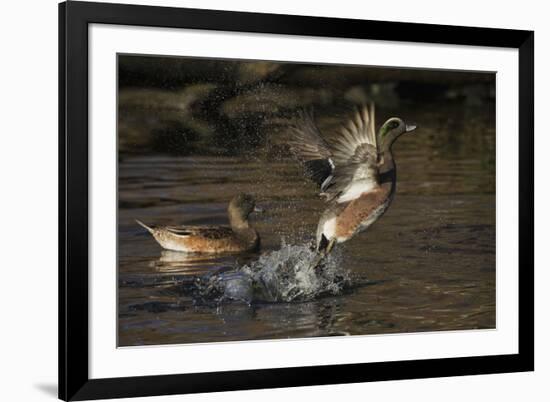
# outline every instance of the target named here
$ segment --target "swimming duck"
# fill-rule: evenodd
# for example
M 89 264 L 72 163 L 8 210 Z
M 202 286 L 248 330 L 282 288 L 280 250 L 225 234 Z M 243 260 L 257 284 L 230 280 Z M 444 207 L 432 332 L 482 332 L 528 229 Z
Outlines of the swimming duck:
M 230 201 L 228 208 L 228 214 L 230 226 L 156 226 L 148 226 L 138 220 L 135 221 L 149 231 L 160 245 L 165 249 L 175 251 L 198 253 L 233 253 L 249 251 L 257 249 L 260 244 L 260 238 L 258 232 L 250 226 L 248 219 L 251 213 L 261 211 L 255 204 L 255 199 L 249 194 L 239 194 Z
M 328 203 L 328 207 L 323 213 L 318 224 L 316 239 L 317 250 L 324 256 L 330 252 L 335 244 L 347 241 L 357 234 L 364 231 L 383 215 L 392 202 L 396 186 L 396 167 L 392 153 L 392 145 L 402 134 L 415 130 L 417 125 L 407 125 L 402 119 L 395 117 L 388 119 L 376 134 L 375 125 L 374 104 L 370 108 L 365 105 L 357 110 L 353 118 L 340 128 L 336 136 L 325 141 L 322 137 L 310 113 L 302 113 L 297 122 L 290 127 L 292 136 L 289 145 L 294 156 L 304 164 L 308 174 L 320 187 L 320 194 Z

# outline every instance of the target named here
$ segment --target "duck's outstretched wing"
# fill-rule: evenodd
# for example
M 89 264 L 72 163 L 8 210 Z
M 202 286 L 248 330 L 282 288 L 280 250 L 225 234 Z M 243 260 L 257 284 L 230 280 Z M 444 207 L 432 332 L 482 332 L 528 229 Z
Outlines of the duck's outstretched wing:
M 365 105 L 357 110 L 353 117 L 331 138 L 327 142 L 323 139 L 310 113 L 303 113 L 298 121 L 289 128 L 293 136 L 289 142 L 291 151 L 296 158 L 303 162 L 311 178 L 320 185 L 322 195 L 329 201 L 346 202 L 356 198 L 363 193 L 378 186 L 378 148 L 375 127 L 374 104 L 369 107 Z
M 378 186 L 378 147 L 375 126 L 374 105 L 371 104 L 370 108 L 366 105 L 356 111 L 355 115 L 344 125 L 340 129 L 327 143 L 335 166 L 331 175 L 326 179 L 321 188 L 322 194 L 329 200 L 335 200 L 340 203 L 350 201 Z
M 303 163 L 308 177 L 320 186 L 331 175 L 334 168 L 334 164 L 331 158 L 331 152 L 328 145 L 321 136 L 319 130 L 314 122 L 311 111 L 302 111 L 294 123 L 289 126 L 291 137 L 289 141 L 290 150 L 294 157 Z

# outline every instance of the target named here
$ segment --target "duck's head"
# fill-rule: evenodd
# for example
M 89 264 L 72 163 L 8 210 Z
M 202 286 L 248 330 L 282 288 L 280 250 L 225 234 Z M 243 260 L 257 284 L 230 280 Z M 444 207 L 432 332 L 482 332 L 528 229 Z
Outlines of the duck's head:
M 414 131 L 418 126 L 415 124 L 407 124 L 401 119 L 396 117 L 392 117 L 385 122 L 381 127 L 378 133 L 378 137 L 381 147 L 383 151 L 389 150 L 396 139 L 405 133 Z
M 256 202 L 254 197 L 249 194 L 242 193 L 235 196 L 230 202 L 228 208 L 228 213 L 232 226 L 248 226 L 247 222 L 249 215 L 253 212 L 262 212 L 262 210 L 256 206 Z

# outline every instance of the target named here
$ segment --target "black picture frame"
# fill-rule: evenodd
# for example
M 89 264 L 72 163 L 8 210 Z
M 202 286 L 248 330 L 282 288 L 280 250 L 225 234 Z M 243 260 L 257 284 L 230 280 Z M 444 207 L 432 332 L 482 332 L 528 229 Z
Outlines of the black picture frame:
M 298 386 L 528 371 L 534 370 L 534 32 L 528 31 L 313 17 L 235 12 L 134 5 L 126 5 L 70 1 L 59 5 L 59 398 L 66 400 L 81 400 Z M 519 257 L 518 264 L 519 286 L 519 342 L 517 354 L 305 367 L 99 379 L 89 379 L 88 322 L 88 176 L 88 27 L 91 23 L 264 33 L 463 45 L 516 48 L 519 52 Z

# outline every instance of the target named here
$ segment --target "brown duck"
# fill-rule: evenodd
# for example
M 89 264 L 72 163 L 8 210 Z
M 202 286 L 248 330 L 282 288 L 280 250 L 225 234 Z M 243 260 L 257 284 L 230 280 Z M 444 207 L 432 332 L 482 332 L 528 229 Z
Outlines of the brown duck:
M 416 125 L 407 125 L 400 118 L 394 117 L 387 120 L 376 134 L 375 127 L 374 105 L 370 107 L 364 106 L 357 111 L 352 119 L 342 126 L 336 136 L 325 141 L 322 137 L 310 114 L 303 114 L 291 128 L 292 138 L 290 142 L 291 151 L 305 166 L 310 177 L 320 185 L 320 195 L 326 199 L 328 206 L 319 220 L 316 239 L 317 249 L 323 256 L 329 253 L 335 244 L 345 242 L 369 227 L 382 216 L 392 202 L 396 186 L 396 167 L 392 153 L 392 145 L 403 133 L 415 130 Z
M 250 226 L 248 218 L 251 213 L 261 211 L 255 204 L 254 198 L 247 194 L 239 194 L 230 201 L 228 208 L 228 214 L 230 226 L 148 226 L 138 220 L 135 221 L 149 231 L 155 239 L 164 249 L 183 252 L 200 253 L 235 253 L 256 250 L 260 244 L 260 237 L 257 231 Z

